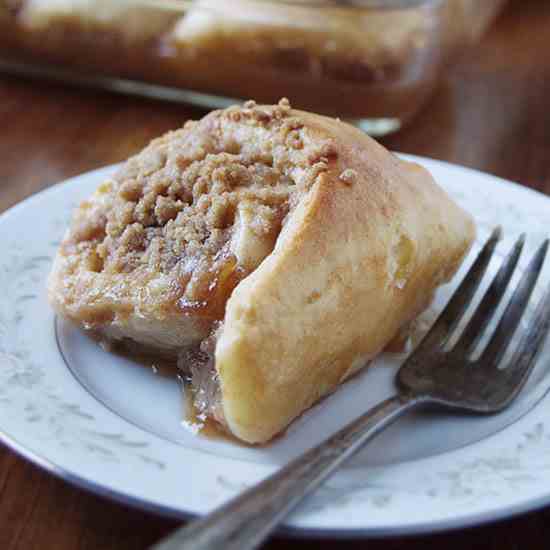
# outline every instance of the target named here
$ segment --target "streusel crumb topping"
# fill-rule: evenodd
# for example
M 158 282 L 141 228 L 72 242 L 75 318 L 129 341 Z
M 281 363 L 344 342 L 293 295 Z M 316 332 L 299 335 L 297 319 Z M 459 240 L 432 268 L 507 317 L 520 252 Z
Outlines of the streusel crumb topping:
M 132 274 L 136 284 L 142 285 L 148 301 L 160 310 L 176 309 L 214 319 L 223 317 L 225 302 L 234 287 L 272 251 L 286 216 L 299 195 L 305 193 L 320 174 L 328 170 L 335 157 L 334 147 L 328 141 L 320 146 L 311 139 L 298 116 L 292 113 L 289 101 L 283 98 L 277 106 L 263 107 L 250 100 L 242 106 L 219 111 L 199 122 L 189 122 L 182 128 L 153 141 L 144 151 L 129 160 L 112 179 L 102 184 L 91 199 L 81 204 L 74 218 L 71 229 L 62 249 L 65 256 L 78 258 L 73 267 L 81 269 L 83 261 L 88 271 L 114 277 Z

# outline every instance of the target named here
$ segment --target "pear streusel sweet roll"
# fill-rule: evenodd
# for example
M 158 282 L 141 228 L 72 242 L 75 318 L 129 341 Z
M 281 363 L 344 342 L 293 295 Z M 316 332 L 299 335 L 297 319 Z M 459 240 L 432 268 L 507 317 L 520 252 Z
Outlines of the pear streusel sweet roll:
M 398 159 L 359 130 L 337 120 L 292 109 L 285 99 L 275 106 L 259 106 L 252 102 L 212 113 L 158 139 L 124 165 L 112 179 L 103 183 L 92 197 L 80 205 L 58 253 L 49 281 L 49 297 L 59 314 L 108 339 L 130 342 L 176 360 L 190 375 L 199 412 L 216 420 L 227 430 L 247 443 L 265 442 L 284 429 L 296 417 L 381 352 L 394 336 L 428 305 L 436 288 L 454 275 L 475 236 L 473 219 L 452 201 L 421 166 Z

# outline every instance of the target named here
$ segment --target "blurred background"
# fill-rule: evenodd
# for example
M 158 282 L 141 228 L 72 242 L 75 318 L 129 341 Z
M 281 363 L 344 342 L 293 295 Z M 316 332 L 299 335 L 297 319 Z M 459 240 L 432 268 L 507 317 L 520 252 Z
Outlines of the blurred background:
M 545 0 L 361 0 L 353 1 L 301 0 L 291 2 L 259 0 L 121 0 L 0 0 L 0 90 L 3 128 L 10 128 L 9 144 L 0 144 L 3 158 L 11 158 L 1 174 L 5 180 L 18 175 L 33 189 L 90 168 L 121 160 L 143 146 L 149 139 L 213 108 L 254 97 L 259 102 L 273 102 L 287 96 L 294 106 L 344 118 L 383 140 L 389 148 L 459 162 L 519 181 L 525 174 L 507 165 L 506 147 L 521 148 L 521 136 L 533 131 L 530 113 L 545 96 L 547 65 L 542 60 L 550 15 L 550 7 Z M 7 202 L 12 203 L 26 194 L 21 190 Z

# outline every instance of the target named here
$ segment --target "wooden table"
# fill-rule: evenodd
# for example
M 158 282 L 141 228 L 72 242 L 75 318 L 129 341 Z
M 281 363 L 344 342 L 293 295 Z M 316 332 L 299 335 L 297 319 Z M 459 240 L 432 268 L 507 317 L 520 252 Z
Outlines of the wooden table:
M 443 159 L 487 171 L 550 194 L 550 3 L 546 0 L 515 0 L 478 49 L 472 52 L 453 70 L 429 105 L 410 128 L 383 142 L 392 149 Z M 181 125 L 187 118 L 200 116 L 200 112 L 186 106 L 120 96 L 3 76 L 0 80 L 0 210 L 5 209 L 38 190 L 75 174 L 124 159 L 162 132 Z M 44 473 L 7 450 L 0 448 L 0 550 L 28 549 L 53 550 L 78 549 L 141 549 L 171 531 L 177 523 L 119 505 L 76 489 Z M 459 549 L 485 549 L 548 548 L 550 535 L 550 512 L 549 508 L 496 524 L 447 534 L 380 541 L 307 541 L 276 539 L 266 546 L 273 549 L 291 548 L 368 548 L 372 550 Z

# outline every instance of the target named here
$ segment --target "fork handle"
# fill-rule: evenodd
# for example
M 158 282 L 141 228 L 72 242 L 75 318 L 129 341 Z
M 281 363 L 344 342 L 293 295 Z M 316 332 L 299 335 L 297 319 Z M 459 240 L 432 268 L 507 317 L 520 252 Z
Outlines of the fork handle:
M 334 471 L 385 428 L 391 424 L 404 413 L 425 401 L 422 397 L 405 397 L 397 395 L 387 399 L 350 423 L 325 441 L 292 461 L 285 467 L 226 503 L 206 516 L 179 529 L 150 549 L 153 550 L 251 550 L 257 548 L 283 519 L 308 495 L 320 486 Z

